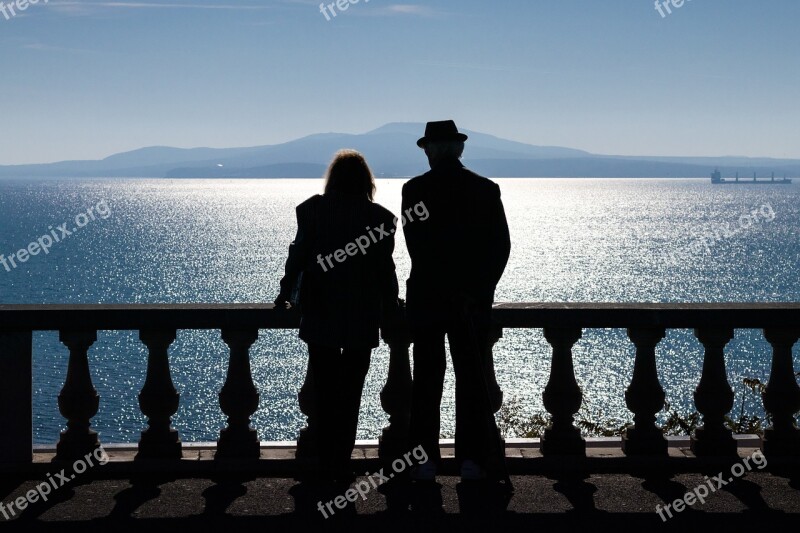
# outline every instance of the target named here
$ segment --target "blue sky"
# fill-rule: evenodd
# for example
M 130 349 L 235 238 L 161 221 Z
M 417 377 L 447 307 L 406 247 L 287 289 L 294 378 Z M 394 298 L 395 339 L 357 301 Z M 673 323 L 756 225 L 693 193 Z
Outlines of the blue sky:
M 568 146 L 598 153 L 636 155 L 738 155 L 800 158 L 800 41 L 797 37 L 800 3 L 796 0 L 689 0 L 664 18 L 655 9 L 653 0 L 474 0 L 410 2 L 362 0 L 328 21 L 319 10 L 320 0 L 228 0 L 116 2 L 40 0 L 8 21 L 0 14 L 0 164 L 98 158 L 148 145 L 231 147 L 278 143 L 316 132 L 365 132 L 388 122 L 454 118 L 463 127 L 533 144 Z

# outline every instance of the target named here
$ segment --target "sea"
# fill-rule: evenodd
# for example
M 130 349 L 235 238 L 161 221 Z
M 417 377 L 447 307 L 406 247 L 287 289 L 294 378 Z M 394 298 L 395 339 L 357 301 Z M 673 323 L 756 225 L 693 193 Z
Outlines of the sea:
M 276 297 L 288 247 L 296 232 L 295 206 L 322 189 L 322 180 L 17 179 L 0 182 L 0 298 L 3 304 L 154 303 L 270 303 Z M 800 302 L 800 184 L 713 186 L 708 179 L 498 179 L 513 240 L 510 261 L 496 292 L 497 302 Z M 147 353 L 136 332 L 101 331 L 89 354 L 92 378 L 102 400 L 92 423 L 103 442 L 136 442 L 147 423 L 136 400 L 145 378 Z M 184 441 L 215 441 L 226 421 L 217 399 L 227 370 L 228 352 L 217 331 L 180 331 L 170 350 L 171 374 L 182 399 L 173 423 Z M 261 402 L 251 421 L 263 441 L 294 440 L 305 422 L 296 397 L 305 375 L 308 354 L 296 331 L 264 331 L 251 351 L 253 377 Z M 575 373 L 584 394 L 583 412 L 587 417 L 621 424 L 633 418 L 624 403 L 624 391 L 630 382 L 634 350 L 624 330 L 587 329 L 574 349 Z M 541 394 L 549 375 L 551 351 L 540 329 L 506 329 L 494 352 L 497 379 L 507 401 L 518 405 L 524 414 L 544 413 Z M 56 401 L 66 375 L 68 353 L 55 332 L 34 333 L 33 411 L 35 444 L 53 444 L 65 425 Z M 702 348 L 690 330 L 669 330 L 657 353 L 658 372 L 671 406 L 686 415 L 693 410 L 692 395 L 701 374 Z M 771 351 L 760 330 L 738 330 L 726 353 L 729 379 L 736 393 L 734 412 L 762 413 L 759 399 L 741 383 L 744 378 L 768 379 Z M 388 421 L 378 398 L 387 376 L 388 348 L 375 349 L 363 396 L 358 437 L 375 439 Z M 380 179 L 376 201 L 399 215 L 403 179 Z M 454 377 L 449 363 L 442 407 L 442 436 L 452 436 L 454 429 Z M 402 234 L 398 234 L 395 258 L 402 296 L 410 265 Z

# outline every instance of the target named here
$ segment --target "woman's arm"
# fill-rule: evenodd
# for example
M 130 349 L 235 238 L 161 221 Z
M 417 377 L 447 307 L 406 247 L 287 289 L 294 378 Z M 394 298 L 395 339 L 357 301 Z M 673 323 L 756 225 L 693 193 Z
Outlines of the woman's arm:
M 275 305 L 281 307 L 285 307 L 289 300 L 296 283 L 299 274 L 305 269 L 308 264 L 308 258 L 311 252 L 310 248 L 311 246 L 311 229 L 309 226 L 309 217 L 305 214 L 309 211 L 305 210 L 306 202 L 297 207 L 296 212 L 298 230 L 294 240 L 289 247 L 288 257 L 285 266 L 285 274 L 280 283 L 280 293 L 275 301 Z
M 399 326 L 398 322 L 400 319 L 399 313 L 400 309 L 399 302 L 399 286 L 396 273 L 396 266 L 393 260 L 393 253 L 395 246 L 395 242 L 394 233 L 381 241 L 382 248 L 380 251 L 380 262 L 378 266 L 379 284 L 379 288 L 381 296 L 381 329 L 385 332 L 391 332 Z M 386 225 L 389 226 L 394 225 L 391 223 Z

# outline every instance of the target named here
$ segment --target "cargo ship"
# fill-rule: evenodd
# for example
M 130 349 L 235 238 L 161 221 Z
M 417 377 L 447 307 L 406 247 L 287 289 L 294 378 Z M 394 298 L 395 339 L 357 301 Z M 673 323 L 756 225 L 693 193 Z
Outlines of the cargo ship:
M 711 174 L 711 184 L 765 184 L 769 185 L 774 184 L 787 185 L 792 183 L 792 179 L 785 176 L 781 179 L 781 178 L 776 179 L 773 171 L 770 179 L 758 179 L 756 174 L 754 171 L 752 179 L 740 179 L 737 171 L 735 178 L 731 179 L 722 178 L 721 172 L 717 169 Z

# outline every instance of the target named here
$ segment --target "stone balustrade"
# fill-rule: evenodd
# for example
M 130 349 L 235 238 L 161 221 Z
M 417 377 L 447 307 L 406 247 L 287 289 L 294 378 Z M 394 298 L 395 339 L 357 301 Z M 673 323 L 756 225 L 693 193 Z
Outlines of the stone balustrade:
M 495 328 L 483 349 L 492 408 L 499 411 L 503 396 L 494 376 L 492 349 L 505 328 L 540 328 L 552 348 L 550 377 L 543 391 L 543 404 L 553 418 L 540 443 L 543 456 L 583 456 L 586 444 L 573 420 L 583 401 L 583 393 L 575 378 L 572 350 L 586 328 L 626 329 L 635 363 L 630 383 L 623 396 L 636 424 L 624 435 L 621 446 L 626 455 L 666 456 L 667 444 L 655 416 L 663 407 L 665 398 L 656 369 L 656 351 L 667 329 L 692 329 L 705 351 L 701 378 L 694 393 L 694 403 L 704 419 L 690 440 L 692 449 L 697 456 L 723 456 L 735 454 L 737 444 L 723 420 L 733 407 L 733 392 L 726 376 L 725 348 L 737 329 L 761 329 L 773 352 L 771 373 L 763 399 L 765 411 L 771 415 L 772 425 L 766 429 L 762 447 L 767 456 L 800 456 L 800 431 L 795 424 L 795 415 L 800 409 L 800 393 L 793 366 L 792 349 L 800 337 L 800 304 L 641 304 L 519 303 L 495 305 L 493 316 Z M 254 304 L 207 304 L 199 305 L 0 305 L 0 453 L 0 463 L 24 464 L 32 461 L 32 331 L 59 331 L 59 339 L 69 350 L 68 371 L 57 403 L 66 423 L 57 445 L 57 459 L 74 460 L 101 446 L 97 433 L 90 428 L 101 399 L 93 385 L 87 355 L 100 330 L 136 330 L 149 352 L 146 379 L 138 399 L 141 410 L 148 420 L 140 439 L 137 459 L 179 459 L 182 455 L 180 438 L 170 419 L 178 410 L 180 397 L 171 380 L 168 352 L 178 330 L 194 329 L 219 330 L 230 351 L 228 373 L 218 399 L 228 424 L 220 430 L 216 458 L 259 458 L 259 436 L 249 421 L 258 408 L 259 395 L 251 376 L 249 351 L 261 331 L 298 328 L 299 319 L 294 313 Z M 387 340 L 391 349 L 388 377 L 380 401 L 390 420 L 380 437 L 380 454 L 387 458 L 406 451 L 411 388 L 408 332 L 399 331 Z M 315 417 L 310 399 L 312 374 L 308 373 L 299 394 L 299 406 L 309 421 L 298 437 L 298 457 L 313 457 L 317 452 Z

